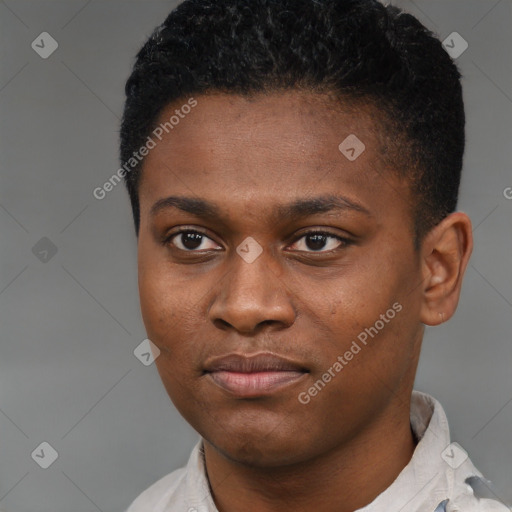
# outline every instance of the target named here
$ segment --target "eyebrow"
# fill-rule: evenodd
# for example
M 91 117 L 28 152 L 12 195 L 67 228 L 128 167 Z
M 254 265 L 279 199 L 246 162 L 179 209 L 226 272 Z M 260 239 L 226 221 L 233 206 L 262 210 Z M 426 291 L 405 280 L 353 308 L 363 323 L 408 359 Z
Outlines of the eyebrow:
M 326 213 L 336 211 L 355 211 L 371 217 L 373 216 L 368 209 L 357 203 L 343 196 L 337 195 L 326 195 L 317 197 L 298 199 L 288 204 L 278 205 L 275 207 L 274 214 L 281 219 L 286 220 L 296 218 L 302 218 L 322 213 Z M 162 211 L 171 208 L 175 208 L 198 217 L 221 219 L 222 217 L 221 208 L 215 203 L 205 200 L 197 198 L 181 196 L 170 196 L 159 200 L 153 205 L 150 211 L 150 215 L 152 218 Z

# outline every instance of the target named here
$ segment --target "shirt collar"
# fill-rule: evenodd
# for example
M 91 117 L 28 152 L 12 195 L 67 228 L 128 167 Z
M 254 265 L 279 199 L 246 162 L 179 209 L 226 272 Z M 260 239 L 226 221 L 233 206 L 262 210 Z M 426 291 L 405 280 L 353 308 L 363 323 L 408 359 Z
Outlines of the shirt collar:
M 412 431 L 419 441 L 409 462 L 403 469 L 392 484 L 378 496 L 374 501 L 356 512 L 375 512 L 384 510 L 411 511 L 434 511 L 438 505 L 452 493 L 453 485 L 451 474 L 447 469 L 447 465 L 440 455 L 450 442 L 450 436 L 448 423 L 446 415 L 440 403 L 429 395 L 418 391 L 413 391 L 411 399 L 411 409 L 410 420 Z
M 413 390 L 411 400 L 411 411 L 410 418 L 411 428 L 418 442 L 410 461 L 403 469 L 392 484 L 371 503 L 355 512 L 380 512 L 384 510 L 392 510 L 412 512 L 420 511 L 434 511 L 438 505 L 452 493 L 453 483 L 441 454 L 450 442 L 449 427 L 445 413 L 440 403 L 428 394 Z M 201 440 L 193 449 L 186 468 L 185 494 L 187 510 L 201 512 L 218 512 L 212 497 L 205 466 L 203 442 Z

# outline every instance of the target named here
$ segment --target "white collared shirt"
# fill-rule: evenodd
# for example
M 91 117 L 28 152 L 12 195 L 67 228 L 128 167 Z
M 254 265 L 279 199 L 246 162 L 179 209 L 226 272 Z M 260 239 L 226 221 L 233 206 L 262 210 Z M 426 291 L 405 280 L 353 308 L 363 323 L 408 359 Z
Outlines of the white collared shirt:
M 369 504 L 354 512 L 511 512 L 509 508 L 499 502 L 488 482 L 474 466 L 464 450 L 457 443 L 450 443 L 449 428 L 445 412 L 439 402 L 429 395 L 413 390 L 411 404 L 411 428 L 419 441 L 411 459 L 392 484 Z M 177 470 L 160 479 L 140 495 L 125 512 L 218 512 L 213 500 L 206 475 L 202 441 L 198 441 L 192 452 L 186 467 Z

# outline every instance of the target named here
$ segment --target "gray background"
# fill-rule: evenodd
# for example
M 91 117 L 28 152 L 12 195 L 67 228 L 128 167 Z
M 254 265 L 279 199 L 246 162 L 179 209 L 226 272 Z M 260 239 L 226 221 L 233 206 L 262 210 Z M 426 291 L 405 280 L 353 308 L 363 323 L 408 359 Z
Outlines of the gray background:
M 7 512 L 122 512 L 144 488 L 185 462 L 197 436 L 172 407 L 153 365 L 145 367 L 132 353 L 145 336 L 138 301 L 135 239 L 128 198 L 122 184 L 100 202 L 91 193 L 116 171 L 119 122 L 124 98 L 123 87 L 139 46 L 177 2 L 171 1 L 7 1 L 0 1 L 1 66 L 0 75 L 0 220 L 1 238 L 0 295 L 0 505 Z M 456 30 L 469 42 L 469 49 L 456 60 L 462 70 L 467 111 L 467 149 L 460 205 L 473 219 L 476 245 L 456 316 L 448 324 L 427 330 L 416 387 L 437 397 L 447 410 L 453 437 L 468 451 L 478 468 L 494 482 L 501 498 L 512 503 L 512 310 L 512 201 L 503 194 L 512 184 L 512 57 L 512 0 L 448 1 L 397 1 L 443 39 Z M 45 61 L 31 47 L 32 41 L 45 30 L 59 42 L 58 50 Z M 59 457 L 47 470 L 39 467 L 30 455 L 45 440 L 57 450 Z M 51 240 L 58 252 L 45 262 L 32 249 L 44 236 Z

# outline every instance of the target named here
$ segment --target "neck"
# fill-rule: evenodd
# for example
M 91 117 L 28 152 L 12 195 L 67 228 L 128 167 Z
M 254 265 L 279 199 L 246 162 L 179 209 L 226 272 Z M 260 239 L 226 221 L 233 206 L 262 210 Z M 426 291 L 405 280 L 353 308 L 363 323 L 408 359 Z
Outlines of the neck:
M 219 512 L 235 512 L 241 510 L 248 512 L 298 512 L 314 510 L 318 512 L 352 512 L 370 503 L 381 493 L 391 485 L 401 471 L 409 463 L 415 448 L 415 441 L 410 428 L 410 401 L 388 410 L 385 418 L 380 418 L 344 445 L 310 460 L 284 467 L 249 467 L 227 458 L 208 442 L 204 441 L 206 467 L 212 493 Z

